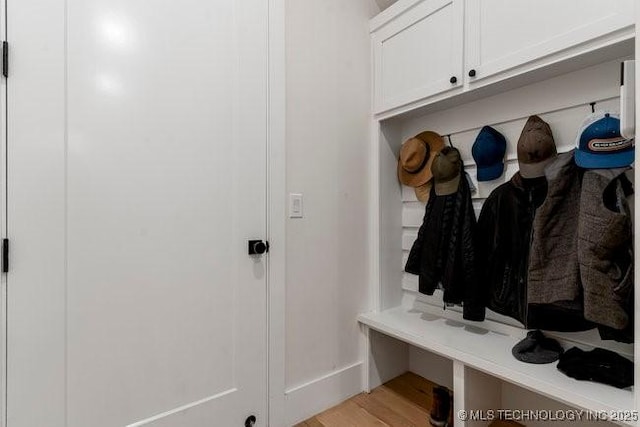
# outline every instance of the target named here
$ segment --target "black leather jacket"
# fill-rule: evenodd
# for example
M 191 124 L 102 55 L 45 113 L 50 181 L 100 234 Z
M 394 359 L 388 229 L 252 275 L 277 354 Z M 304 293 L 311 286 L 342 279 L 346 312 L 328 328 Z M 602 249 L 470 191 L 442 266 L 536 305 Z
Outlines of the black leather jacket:
M 485 201 L 478 221 L 477 246 L 478 274 L 483 287 L 487 307 L 496 312 L 513 318 L 527 325 L 527 281 L 528 263 L 532 226 L 536 208 L 544 201 L 547 191 L 547 182 L 545 177 L 525 179 L 517 172 L 511 180 L 496 188 Z
M 467 180 L 463 178 L 460 182 L 457 192 L 446 196 L 436 196 L 433 187 L 425 211 L 425 215 L 416 240 L 412 247 L 404 270 L 419 276 L 419 291 L 424 294 L 432 295 L 441 282 L 444 292 L 443 299 L 446 304 L 463 304 L 463 317 L 468 320 L 483 321 L 485 312 L 481 289 L 478 285 L 475 263 L 475 251 L 474 237 L 476 221 Z

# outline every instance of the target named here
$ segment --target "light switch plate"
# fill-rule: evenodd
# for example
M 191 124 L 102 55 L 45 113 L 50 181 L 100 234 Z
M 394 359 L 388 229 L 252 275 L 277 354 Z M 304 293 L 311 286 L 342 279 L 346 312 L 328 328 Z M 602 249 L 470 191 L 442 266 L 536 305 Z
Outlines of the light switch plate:
M 303 195 L 298 193 L 289 193 L 289 218 L 303 218 Z

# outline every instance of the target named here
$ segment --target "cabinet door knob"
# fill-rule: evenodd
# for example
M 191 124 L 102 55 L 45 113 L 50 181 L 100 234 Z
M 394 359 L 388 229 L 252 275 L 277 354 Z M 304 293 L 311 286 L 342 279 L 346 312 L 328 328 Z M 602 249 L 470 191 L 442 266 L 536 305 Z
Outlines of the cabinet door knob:
M 476 71 L 475 69 L 471 69 L 468 73 L 469 77 L 475 77 L 476 75 Z
M 450 79 L 450 83 L 453 84 L 455 84 L 457 81 L 457 77 L 453 76 Z

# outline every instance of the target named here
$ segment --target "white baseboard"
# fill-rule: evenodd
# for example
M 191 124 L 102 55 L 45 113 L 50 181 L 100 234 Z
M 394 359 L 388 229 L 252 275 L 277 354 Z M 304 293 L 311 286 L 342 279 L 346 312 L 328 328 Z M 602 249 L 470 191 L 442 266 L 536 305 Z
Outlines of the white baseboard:
M 346 400 L 362 391 L 362 376 L 363 362 L 358 362 L 354 364 L 285 391 L 285 409 L 287 426 L 292 426 Z

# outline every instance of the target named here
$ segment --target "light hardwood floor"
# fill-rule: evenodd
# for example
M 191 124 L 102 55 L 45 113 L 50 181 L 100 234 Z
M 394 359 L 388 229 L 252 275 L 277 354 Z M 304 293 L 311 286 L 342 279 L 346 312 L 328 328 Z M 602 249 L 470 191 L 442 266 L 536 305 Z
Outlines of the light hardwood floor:
M 387 427 L 430 427 L 429 416 L 432 400 L 432 390 L 435 384 L 415 374 L 408 372 L 376 388 L 370 394 L 362 393 L 293 427 L 374 427 L 378 426 Z M 492 427 L 511 426 L 520 426 L 516 423 L 499 423 L 493 422 Z
M 430 427 L 429 418 L 429 413 L 431 406 L 431 392 L 434 384 L 412 373 L 406 373 L 373 390 L 370 394 L 362 393 L 341 404 L 295 426 L 296 427 L 338 427 L 401 426 Z

